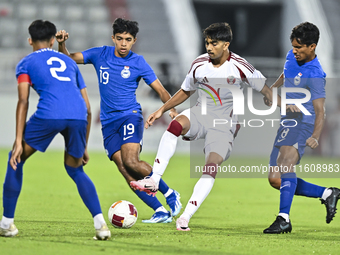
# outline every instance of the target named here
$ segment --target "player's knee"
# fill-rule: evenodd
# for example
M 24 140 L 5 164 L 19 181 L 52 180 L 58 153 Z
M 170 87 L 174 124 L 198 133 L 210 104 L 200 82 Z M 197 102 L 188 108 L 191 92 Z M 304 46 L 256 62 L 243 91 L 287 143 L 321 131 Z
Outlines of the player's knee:
M 281 183 L 281 179 L 279 178 L 273 178 L 269 177 L 268 179 L 269 183 L 272 187 L 276 189 L 280 189 Z
M 277 165 L 279 166 L 281 172 L 286 169 L 288 166 L 289 168 L 293 166 L 297 163 L 297 159 L 288 154 L 283 153 L 278 157 L 277 161 Z M 284 168 L 286 168 L 285 169 L 281 169 Z

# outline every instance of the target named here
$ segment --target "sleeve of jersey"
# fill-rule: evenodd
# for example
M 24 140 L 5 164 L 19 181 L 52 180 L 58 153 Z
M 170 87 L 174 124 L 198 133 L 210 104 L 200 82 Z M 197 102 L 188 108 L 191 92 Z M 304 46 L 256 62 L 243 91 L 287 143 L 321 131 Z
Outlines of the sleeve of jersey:
M 141 57 L 140 61 L 142 69 L 142 71 L 141 75 L 144 81 L 149 85 L 154 82 L 157 78 L 157 77 L 154 72 L 150 65 L 147 63 L 143 57 Z
M 255 69 L 252 74 L 251 72 L 247 78 L 250 86 L 257 91 L 259 91 L 260 92 L 263 88 L 265 84 L 266 80 L 266 79 L 261 72 Z
M 77 85 L 80 90 L 87 87 L 86 86 L 86 85 L 83 78 L 81 73 L 79 69 L 77 67 Z
M 32 85 L 32 83 L 26 67 L 26 63 L 25 58 L 18 63 L 18 64 L 16 68 L 16 75 L 18 84 L 24 82 L 26 82 Z
M 91 48 L 86 50 L 82 52 L 84 60 L 84 64 L 89 64 L 89 63 L 93 64 L 94 63 L 96 58 L 100 55 L 100 51 L 102 47 L 94 47 L 96 48 Z
M 30 84 L 28 85 L 32 85 L 32 83 L 30 78 L 28 74 L 20 74 L 17 79 L 18 84 L 24 82 L 26 82 Z
M 320 98 L 326 98 L 326 94 L 325 90 L 326 80 L 324 75 L 320 72 L 315 72 L 310 76 L 312 76 L 310 79 L 310 83 L 309 87 L 311 94 L 311 100 L 314 100 Z
M 197 90 L 197 84 L 195 82 L 195 76 L 194 78 L 195 71 L 197 67 L 197 63 L 196 65 L 193 63 L 191 68 L 189 72 L 186 76 L 181 86 L 181 89 L 185 91 L 193 91 Z
M 193 81 L 193 78 L 189 76 L 191 75 L 187 74 L 181 86 L 181 89 L 185 91 L 191 91 L 195 90 L 192 85 Z

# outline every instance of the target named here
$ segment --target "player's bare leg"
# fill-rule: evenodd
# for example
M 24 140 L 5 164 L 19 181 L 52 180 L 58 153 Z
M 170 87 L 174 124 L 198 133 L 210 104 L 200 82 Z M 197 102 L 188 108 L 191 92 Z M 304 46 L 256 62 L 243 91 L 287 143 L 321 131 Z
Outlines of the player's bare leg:
M 126 143 L 128 144 L 123 144 L 121 147 L 121 155 L 122 161 L 124 168 L 131 172 L 136 172 L 134 173 L 138 175 L 144 177 L 147 179 L 151 178 L 148 176 L 151 174 L 152 170 L 152 166 L 146 162 L 139 159 L 140 145 L 141 144 L 133 143 Z M 131 188 L 146 192 L 147 193 L 154 196 L 157 192 L 158 188 L 154 190 L 150 189 L 143 190 L 131 185 L 131 183 L 135 183 L 133 179 L 130 184 L 131 187 Z
M 111 159 L 116 165 L 118 169 L 125 179 L 127 183 L 129 186 L 130 188 L 130 185 L 129 185 L 131 181 L 135 181 L 141 179 L 142 177 L 136 174 L 133 176 L 131 172 L 128 172 L 123 163 L 121 155 L 121 151 L 119 150 L 112 155 Z
M 170 123 L 168 128 L 163 135 L 160 142 L 156 158 L 153 167 L 153 176 L 142 179 L 144 180 L 130 182 L 130 185 L 134 188 L 142 191 L 149 192 L 153 193 L 158 190 L 158 185 L 161 178 L 168 164 L 176 149 L 177 141 L 179 135 L 185 135 L 189 131 L 190 127 L 190 120 L 184 115 L 179 115 Z
M 268 180 L 271 186 L 276 189 L 279 190 L 281 185 L 281 174 L 278 166 L 271 166 L 269 170 L 268 176 Z
M 152 166 L 146 162 L 139 159 L 140 148 L 140 144 L 138 143 L 126 143 L 121 146 L 121 157 L 124 167 L 129 170 L 127 171 L 132 171 L 139 175 L 140 176 L 144 177 L 150 175 L 150 174 L 152 170 Z
M 191 229 L 187 226 L 191 218 L 209 194 L 214 184 L 216 173 L 217 175 L 217 166 L 223 163 L 223 158 L 218 154 L 214 152 L 210 152 L 206 160 L 206 165 L 204 166 L 210 168 L 214 167 L 214 171 L 204 173 L 195 185 L 193 193 L 187 205 L 183 214 L 178 218 L 176 222 L 176 226 L 177 230 L 184 231 L 188 231 Z
M 128 169 L 124 166 L 121 155 L 121 150 L 119 150 L 112 155 L 111 160 L 114 161 L 118 169 L 125 179 L 130 188 L 134 191 L 139 198 L 150 207 L 155 210 L 155 212 L 151 218 L 152 219 L 147 220 L 143 220 L 142 222 L 147 223 L 166 223 L 171 222 L 171 216 L 169 216 L 169 212 L 163 207 L 156 197 L 151 197 L 145 194 L 145 195 L 141 192 L 133 190 L 129 183 L 132 181 L 136 181 L 142 178 L 141 176 L 140 176 L 136 173 L 132 171 L 128 171 Z

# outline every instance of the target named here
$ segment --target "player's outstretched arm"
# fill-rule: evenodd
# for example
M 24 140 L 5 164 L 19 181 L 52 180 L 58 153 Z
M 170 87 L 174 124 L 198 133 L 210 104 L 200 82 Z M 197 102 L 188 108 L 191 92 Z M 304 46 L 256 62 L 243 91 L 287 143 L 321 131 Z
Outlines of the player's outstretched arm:
M 306 144 L 308 146 L 312 148 L 313 149 L 315 149 L 319 144 L 318 142 L 322 131 L 325 119 L 325 98 L 320 98 L 313 100 L 313 104 L 315 112 L 315 120 L 313 133 L 311 137 L 307 139 Z
M 272 91 L 272 88 L 278 88 L 282 86 L 284 81 L 284 74 L 283 72 L 273 84 L 270 88 Z M 272 99 L 269 99 L 266 97 L 263 98 L 265 104 L 268 106 L 271 106 L 272 104 Z M 278 95 L 278 103 L 280 102 L 280 98 Z M 280 106 L 279 104 L 278 106 Z
M 87 110 L 87 122 L 88 122 L 87 126 L 86 141 L 86 145 L 85 152 L 83 158 L 83 165 L 86 165 L 90 159 L 89 156 L 87 149 L 88 140 L 90 132 L 91 125 L 91 121 L 92 117 L 90 103 L 88 97 L 87 91 L 86 88 L 84 88 L 80 90 L 82 97 L 83 97 L 86 104 Z
M 260 91 L 263 96 L 264 94 L 264 101 L 267 106 L 271 106 L 272 104 L 272 100 L 273 96 L 272 89 L 270 88 L 265 84 L 261 91 Z M 278 106 L 280 106 L 281 105 L 280 101 L 278 101 Z
M 83 54 L 81 52 L 73 53 L 69 53 L 69 51 L 67 50 L 65 41 L 68 39 L 69 35 L 65 30 L 61 30 L 57 32 L 55 36 L 57 41 L 58 41 L 58 51 L 61 52 L 70 57 L 78 64 L 83 64 L 84 62 Z
M 170 93 L 166 90 L 159 80 L 160 79 L 156 79 L 155 81 L 150 84 L 150 86 L 159 96 L 163 103 L 166 103 L 171 97 Z M 172 119 L 174 119 L 178 114 L 175 108 L 171 108 L 169 114 Z
M 150 115 L 147 120 L 145 124 L 145 127 L 146 129 L 153 124 L 154 121 L 162 116 L 164 112 L 168 111 L 169 109 L 173 108 L 182 103 L 191 96 L 191 91 L 185 91 L 182 89 L 181 89 L 177 91 L 174 96 L 169 99 L 166 103 L 155 112 Z
M 271 89 L 266 85 L 264 85 L 263 90 L 262 88 L 261 92 L 266 100 L 270 101 L 270 104 L 266 104 L 267 106 L 271 106 L 272 104 L 272 98 L 273 96 L 272 89 Z M 295 105 L 286 105 L 286 112 L 300 112 L 300 109 Z M 277 96 L 277 104 L 280 108 L 281 106 L 281 98 L 278 94 Z
M 13 169 L 16 170 L 17 166 L 17 164 L 21 162 L 21 156 L 23 152 L 22 142 L 23 140 L 23 136 L 26 120 L 29 102 L 28 102 L 30 86 L 28 82 L 20 82 L 18 85 L 18 100 L 16 112 L 16 137 L 12 150 L 12 155 L 10 160 L 10 164 Z

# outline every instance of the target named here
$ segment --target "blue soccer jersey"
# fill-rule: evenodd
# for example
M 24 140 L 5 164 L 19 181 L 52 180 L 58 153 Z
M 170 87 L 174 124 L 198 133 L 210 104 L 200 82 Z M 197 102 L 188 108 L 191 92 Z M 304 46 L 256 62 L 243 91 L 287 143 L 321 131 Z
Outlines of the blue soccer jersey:
M 80 92 L 80 90 L 86 87 L 84 81 L 77 65 L 72 59 L 65 55 L 49 48 L 45 48 L 33 52 L 22 59 L 18 64 L 16 68 L 16 75 L 18 82 L 25 81 L 29 82 L 33 88 L 38 94 L 40 98 L 37 106 L 37 110 L 34 114 L 37 118 L 44 119 L 62 119 L 87 120 L 87 111 L 86 104 Z
M 313 124 L 314 126 L 315 117 L 315 113 L 312 101 L 319 98 L 326 98 L 325 89 L 325 79 L 326 75 L 322 68 L 320 63 L 317 57 L 312 60 L 301 65 L 297 62 L 295 58 L 292 50 L 290 50 L 287 55 L 286 60 L 284 67 L 284 87 L 303 88 L 309 90 L 311 94 L 311 99 L 302 105 L 312 114 L 310 115 L 306 115 L 302 113 L 288 113 L 282 118 L 297 118 L 304 123 Z M 289 99 L 295 99 L 304 98 L 306 94 L 298 93 L 287 93 L 286 97 Z
M 123 58 L 114 55 L 115 47 L 111 46 L 105 46 L 88 49 L 82 52 L 84 59 L 84 64 L 92 63 L 95 68 L 97 74 L 101 99 L 101 109 L 100 118 L 103 125 L 130 114 L 137 113 L 141 113 L 141 105 L 137 102 L 135 93 L 141 78 L 149 85 L 157 79 L 155 74 L 152 69 L 147 63 L 143 57 L 131 51 L 127 56 Z

